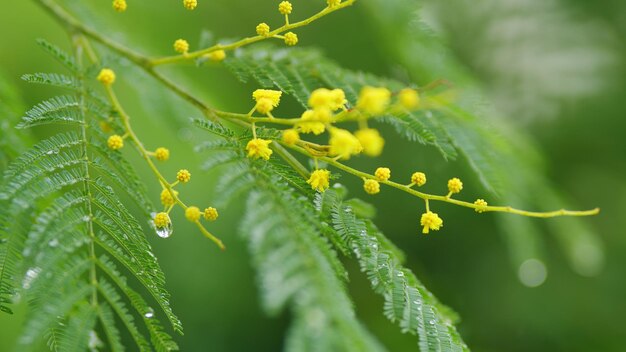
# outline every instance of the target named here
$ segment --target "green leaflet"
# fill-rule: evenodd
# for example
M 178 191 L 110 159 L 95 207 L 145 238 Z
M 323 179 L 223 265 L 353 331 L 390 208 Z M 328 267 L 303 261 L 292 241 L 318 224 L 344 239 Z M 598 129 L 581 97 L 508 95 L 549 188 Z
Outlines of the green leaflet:
M 388 245 L 387 241 L 381 240 L 386 237 L 377 230 L 371 221 L 357 218 L 352 208 L 341 203 L 331 191 L 327 191 L 325 198 L 331 198 L 326 202 L 333 202 L 331 216 L 333 227 L 359 263 L 362 271 L 367 274 L 373 289 L 385 298 L 385 315 L 400 326 L 402 331 L 418 335 L 420 341 L 419 346 L 421 351 L 465 351 L 469 350 L 460 337 L 453 324 L 457 317 L 449 314 L 450 310 L 439 303 L 437 299 L 421 284 L 417 278 L 409 269 L 402 267 L 401 262 L 402 258 L 398 256 L 395 248 Z
M 323 234 L 323 230 L 317 222 L 314 208 L 311 201 L 314 194 L 300 175 L 274 157 L 267 162 L 241 158 L 237 161 L 221 167 L 226 180 L 217 185 L 221 198 L 228 200 L 248 193 L 247 211 L 241 226 L 241 232 L 248 242 L 260 283 L 263 306 L 269 314 L 276 314 L 288 307 L 295 318 L 287 334 L 286 351 L 379 351 L 384 349 L 367 331 L 356 318 L 343 282 L 346 277 L 345 270 Z M 204 121 L 200 127 L 221 137 L 224 142 L 212 141 L 202 145 L 201 152 L 211 152 L 210 146 L 215 146 L 218 155 L 223 153 L 224 146 L 232 146 L 231 152 L 243 156 L 243 148 L 250 137 L 246 131 L 240 136 L 212 122 Z
M 164 315 L 175 331 L 182 333 L 182 325 L 169 306 L 169 294 L 165 289 L 164 277 L 139 222 L 119 200 L 119 192 L 123 190 L 145 214 L 144 221 L 149 221 L 153 207 L 142 184 L 132 168 L 119 154 L 106 147 L 107 135 L 101 132 L 97 123 L 109 115 L 110 107 L 95 93 L 85 88 L 85 70 L 79 67 L 74 58 L 49 43 L 41 42 L 42 46 L 73 72 L 71 76 L 56 74 L 25 75 L 24 79 L 30 82 L 70 88 L 72 94 L 54 97 L 37 105 L 26 113 L 19 127 L 29 127 L 42 124 L 69 124 L 67 132 L 56 134 L 42 141 L 13 161 L 5 171 L 0 190 L 0 240 L 0 310 L 10 312 L 9 306 L 17 292 L 29 302 L 30 308 L 20 343 L 20 350 L 32 350 L 45 338 L 51 350 L 82 351 L 87 347 L 123 351 L 120 328 L 125 328 L 139 351 L 171 351 L 179 348 L 160 323 L 158 316 Z M 131 288 L 125 276 L 138 283 L 146 293 L 145 297 Z M 137 316 L 146 328 L 141 330 L 135 323 Z M 118 271 L 115 262 L 125 267 L 125 275 Z M 155 305 L 161 309 L 155 311 L 149 304 Z

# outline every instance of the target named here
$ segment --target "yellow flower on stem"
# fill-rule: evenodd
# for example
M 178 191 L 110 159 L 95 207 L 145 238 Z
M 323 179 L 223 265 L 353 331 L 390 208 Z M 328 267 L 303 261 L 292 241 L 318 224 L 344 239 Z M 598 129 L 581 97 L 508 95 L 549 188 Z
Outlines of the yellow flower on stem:
M 412 174 L 411 179 L 411 183 L 416 185 L 419 187 L 423 186 L 426 182 L 427 181 L 426 176 L 424 173 L 420 172 L 416 172 Z
M 308 178 L 307 183 L 311 185 L 312 189 L 322 192 L 329 188 L 330 182 L 330 171 L 323 169 L 319 169 L 312 172 L 309 179 Z
M 379 88 L 367 86 L 361 90 L 357 103 L 356 108 L 368 114 L 373 115 L 379 115 L 385 112 L 388 106 L 390 101 L 391 93 L 387 88 Z
M 337 156 L 343 159 L 349 159 L 353 155 L 359 154 L 363 149 L 359 141 L 353 134 L 346 130 L 337 128 L 333 128 L 330 132 L 331 136 L 329 142 L 330 146 L 329 153 L 332 156 Z
M 390 179 L 391 175 L 391 170 L 388 168 L 384 167 L 380 167 L 376 169 L 375 173 L 375 177 L 380 181 L 386 181 Z
M 443 225 L 443 221 L 437 214 L 430 211 L 426 211 L 428 212 L 422 214 L 420 222 L 421 226 L 423 226 L 423 234 L 428 234 L 430 230 L 439 230 Z
M 378 181 L 371 179 L 365 179 L 363 187 L 366 192 L 367 193 L 372 195 L 376 194 L 380 192 L 380 185 Z
M 273 152 L 269 147 L 269 144 L 273 141 L 269 140 L 266 140 L 258 138 L 254 138 L 247 143 L 246 150 L 248 153 L 248 157 L 257 159 L 260 158 L 268 160 Z
M 359 141 L 363 149 L 364 154 L 373 157 L 379 156 L 382 152 L 385 142 L 376 129 L 366 128 L 368 129 L 362 129 L 356 132 L 355 131 L 355 136 Z
M 219 215 L 217 209 L 212 207 L 209 207 L 205 209 L 204 214 L 204 218 L 209 221 L 216 221 Z
M 199 208 L 195 206 L 189 206 L 185 211 L 185 215 L 186 219 L 192 222 L 195 222 L 199 220 L 201 216 L 201 213 Z

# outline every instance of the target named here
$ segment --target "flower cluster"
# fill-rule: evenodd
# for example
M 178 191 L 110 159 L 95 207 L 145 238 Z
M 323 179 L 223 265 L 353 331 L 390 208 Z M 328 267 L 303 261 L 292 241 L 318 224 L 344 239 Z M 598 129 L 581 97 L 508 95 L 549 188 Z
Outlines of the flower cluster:
M 329 188 L 330 182 L 330 171 L 323 169 L 319 169 L 312 172 L 307 182 L 313 189 L 317 191 L 322 192 Z
M 127 4 L 125 0 L 114 0 L 112 4 L 113 9 L 117 12 L 122 12 L 126 11 L 127 7 Z
M 107 145 L 110 149 L 114 150 L 118 150 L 122 148 L 123 148 L 124 144 L 123 138 L 121 136 L 117 135 L 113 135 L 109 137 L 107 141 Z
M 272 141 L 270 140 L 266 140 L 258 138 L 254 138 L 247 143 L 246 150 L 248 153 L 248 157 L 255 159 L 259 159 L 260 158 L 268 161 L 273 152 L 269 146 Z
M 185 9 L 189 10 L 193 10 L 197 7 L 198 3 L 197 0 L 183 0 L 183 5 Z
M 102 68 L 97 77 L 97 80 L 103 84 L 103 85 L 108 86 L 112 85 L 115 81 L 116 77 L 115 73 L 113 70 L 106 68 Z
M 385 114 L 391 105 L 391 93 L 387 88 L 365 86 L 360 92 L 355 109 L 349 110 L 345 92 L 341 89 L 333 89 L 321 88 L 314 90 L 310 95 L 307 103 L 308 107 L 299 118 L 293 120 L 293 127 L 283 131 L 281 140 L 285 145 L 293 147 L 303 147 L 312 152 L 312 156 L 328 156 L 337 160 L 341 159 L 346 160 L 356 155 L 363 154 L 374 158 L 382 154 L 385 142 L 380 133 L 377 129 L 367 127 L 367 121 L 371 118 Z M 252 113 L 256 112 L 269 117 L 269 122 L 276 121 L 271 112 L 280 104 L 281 91 L 265 89 L 258 89 L 251 94 L 256 104 L 247 116 L 253 120 Z M 272 153 L 269 147 L 270 141 L 257 138 L 255 133 L 255 138 L 249 142 L 246 149 L 249 157 L 268 160 Z M 419 96 L 416 90 L 405 88 L 398 95 L 397 106 L 416 108 L 419 102 Z M 327 145 L 315 145 L 301 139 L 301 134 L 310 134 L 319 135 L 328 131 L 329 138 Z M 353 133 L 347 130 L 334 126 L 339 122 L 351 120 L 359 121 L 361 128 Z M 270 28 L 262 24 L 258 27 L 263 33 Z M 423 185 L 421 181 L 415 184 Z
M 184 39 L 178 39 L 174 42 L 173 46 L 174 50 L 179 53 L 184 54 L 188 53 L 189 49 L 189 43 Z

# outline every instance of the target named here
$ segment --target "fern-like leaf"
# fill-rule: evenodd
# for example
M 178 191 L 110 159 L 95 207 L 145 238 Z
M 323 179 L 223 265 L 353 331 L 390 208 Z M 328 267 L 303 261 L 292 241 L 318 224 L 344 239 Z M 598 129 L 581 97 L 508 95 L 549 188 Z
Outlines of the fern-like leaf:
M 276 314 L 289 306 L 295 318 L 287 337 L 286 348 L 291 351 L 378 351 L 384 349 L 357 320 L 343 282 L 346 276 L 345 270 L 323 235 L 320 226 L 317 222 L 310 189 L 302 186 L 303 182 L 276 160 L 266 163 L 244 159 L 227 167 L 226 175 L 234 175 L 218 189 L 222 198 L 233 198 L 223 193 L 227 189 L 233 194 L 248 193 L 247 210 L 240 230 L 248 241 L 253 260 L 258 271 L 263 305 L 268 313 Z M 231 132 L 225 132 L 212 122 L 205 122 L 202 127 L 232 142 L 237 140 L 241 154 L 245 146 L 246 138 L 242 138 Z M 300 184 L 302 193 L 294 193 L 292 186 L 295 183 Z M 218 149 L 223 145 L 217 142 Z
M 450 310 L 441 305 L 437 300 L 419 281 L 409 269 L 402 267 L 401 260 L 395 253 L 395 248 L 387 247 L 386 242 L 379 240 L 385 237 L 368 221 L 364 221 L 356 217 L 351 207 L 337 201 L 332 210 L 332 221 L 334 229 L 339 233 L 346 246 L 349 247 L 361 266 L 361 270 L 367 274 L 374 290 L 385 298 L 385 315 L 391 320 L 398 323 L 403 331 L 418 335 L 420 340 L 420 350 L 425 351 L 464 351 L 468 349 L 461 339 L 453 324 L 454 317 L 445 315 Z M 330 191 L 327 197 L 336 198 Z
M 120 320 L 140 351 L 169 351 L 179 349 L 156 317 L 162 314 L 149 307 L 148 300 L 158 306 L 175 331 L 182 332 L 182 325 L 169 306 L 169 295 L 164 287 L 164 276 L 145 237 L 143 228 L 119 199 L 118 190 L 124 190 L 149 219 L 153 207 L 142 184 L 128 163 L 119 154 L 105 147 L 107 136 L 98 129 L 98 119 L 108 115 L 104 112 L 112 109 L 94 92 L 88 91 L 84 82 L 86 73 L 73 58 L 50 44 L 42 42 L 43 47 L 73 71 L 73 75 L 46 74 L 24 75 L 26 81 L 69 88 L 73 94 L 55 97 L 39 104 L 27 112 L 19 127 L 29 127 L 45 123 L 70 124 L 71 130 L 53 136 L 41 142 L 12 162 L 5 172 L 0 195 L 3 210 L 0 214 L 0 310 L 9 311 L 8 305 L 17 291 L 28 300 L 30 307 L 20 345 L 23 351 L 38 345 L 36 341 L 47 338 L 51 350 L 70 351 L 106 348 L 115 351 L 124 350 L 116 321 Z M 126 279 L 117 269 L 113 261 L 122 265 L 127 273 L 147 292 L 146 298 L 130 287 Z M 149 335 L 150 344 L 134 321 L 140 316 Z M 134 308 L 132 314 L 127 306 Z

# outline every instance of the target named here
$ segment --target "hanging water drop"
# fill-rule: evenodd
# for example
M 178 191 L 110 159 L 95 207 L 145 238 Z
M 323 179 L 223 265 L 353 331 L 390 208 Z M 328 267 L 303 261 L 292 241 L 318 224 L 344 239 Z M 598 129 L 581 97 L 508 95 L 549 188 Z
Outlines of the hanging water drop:
M 173 231 L 173 228 L 171 224 L 169 226 L 163 227 L 156 227 L 156 232 L 159 237 L 164 238 L 168 238 L 172 235 Z
M 169 216 L 164 215 L 168 217 L 167 225 L 165 226 L 156 226 L 155 222 L 155 218 L 158 214 L 153 213 L 152 220 L 151 219 L 150 224 L 155 230 L 157 235 L 162 238 L 168 238 L 172 235 L 173 231 L 173 226 L 171 220 L 169 220 Z M 161 214 L 166 214 L 164 213 L 158 213 Z
M 56 247 L 59 243 L 58 239 L 55 238 L 55 239 L 50 240 L 48 244 L 51 247 Z
M 150 307 L 147 312 L 144 315 L 144 317 L 149 319 L 154 317 L 154 312 Z

